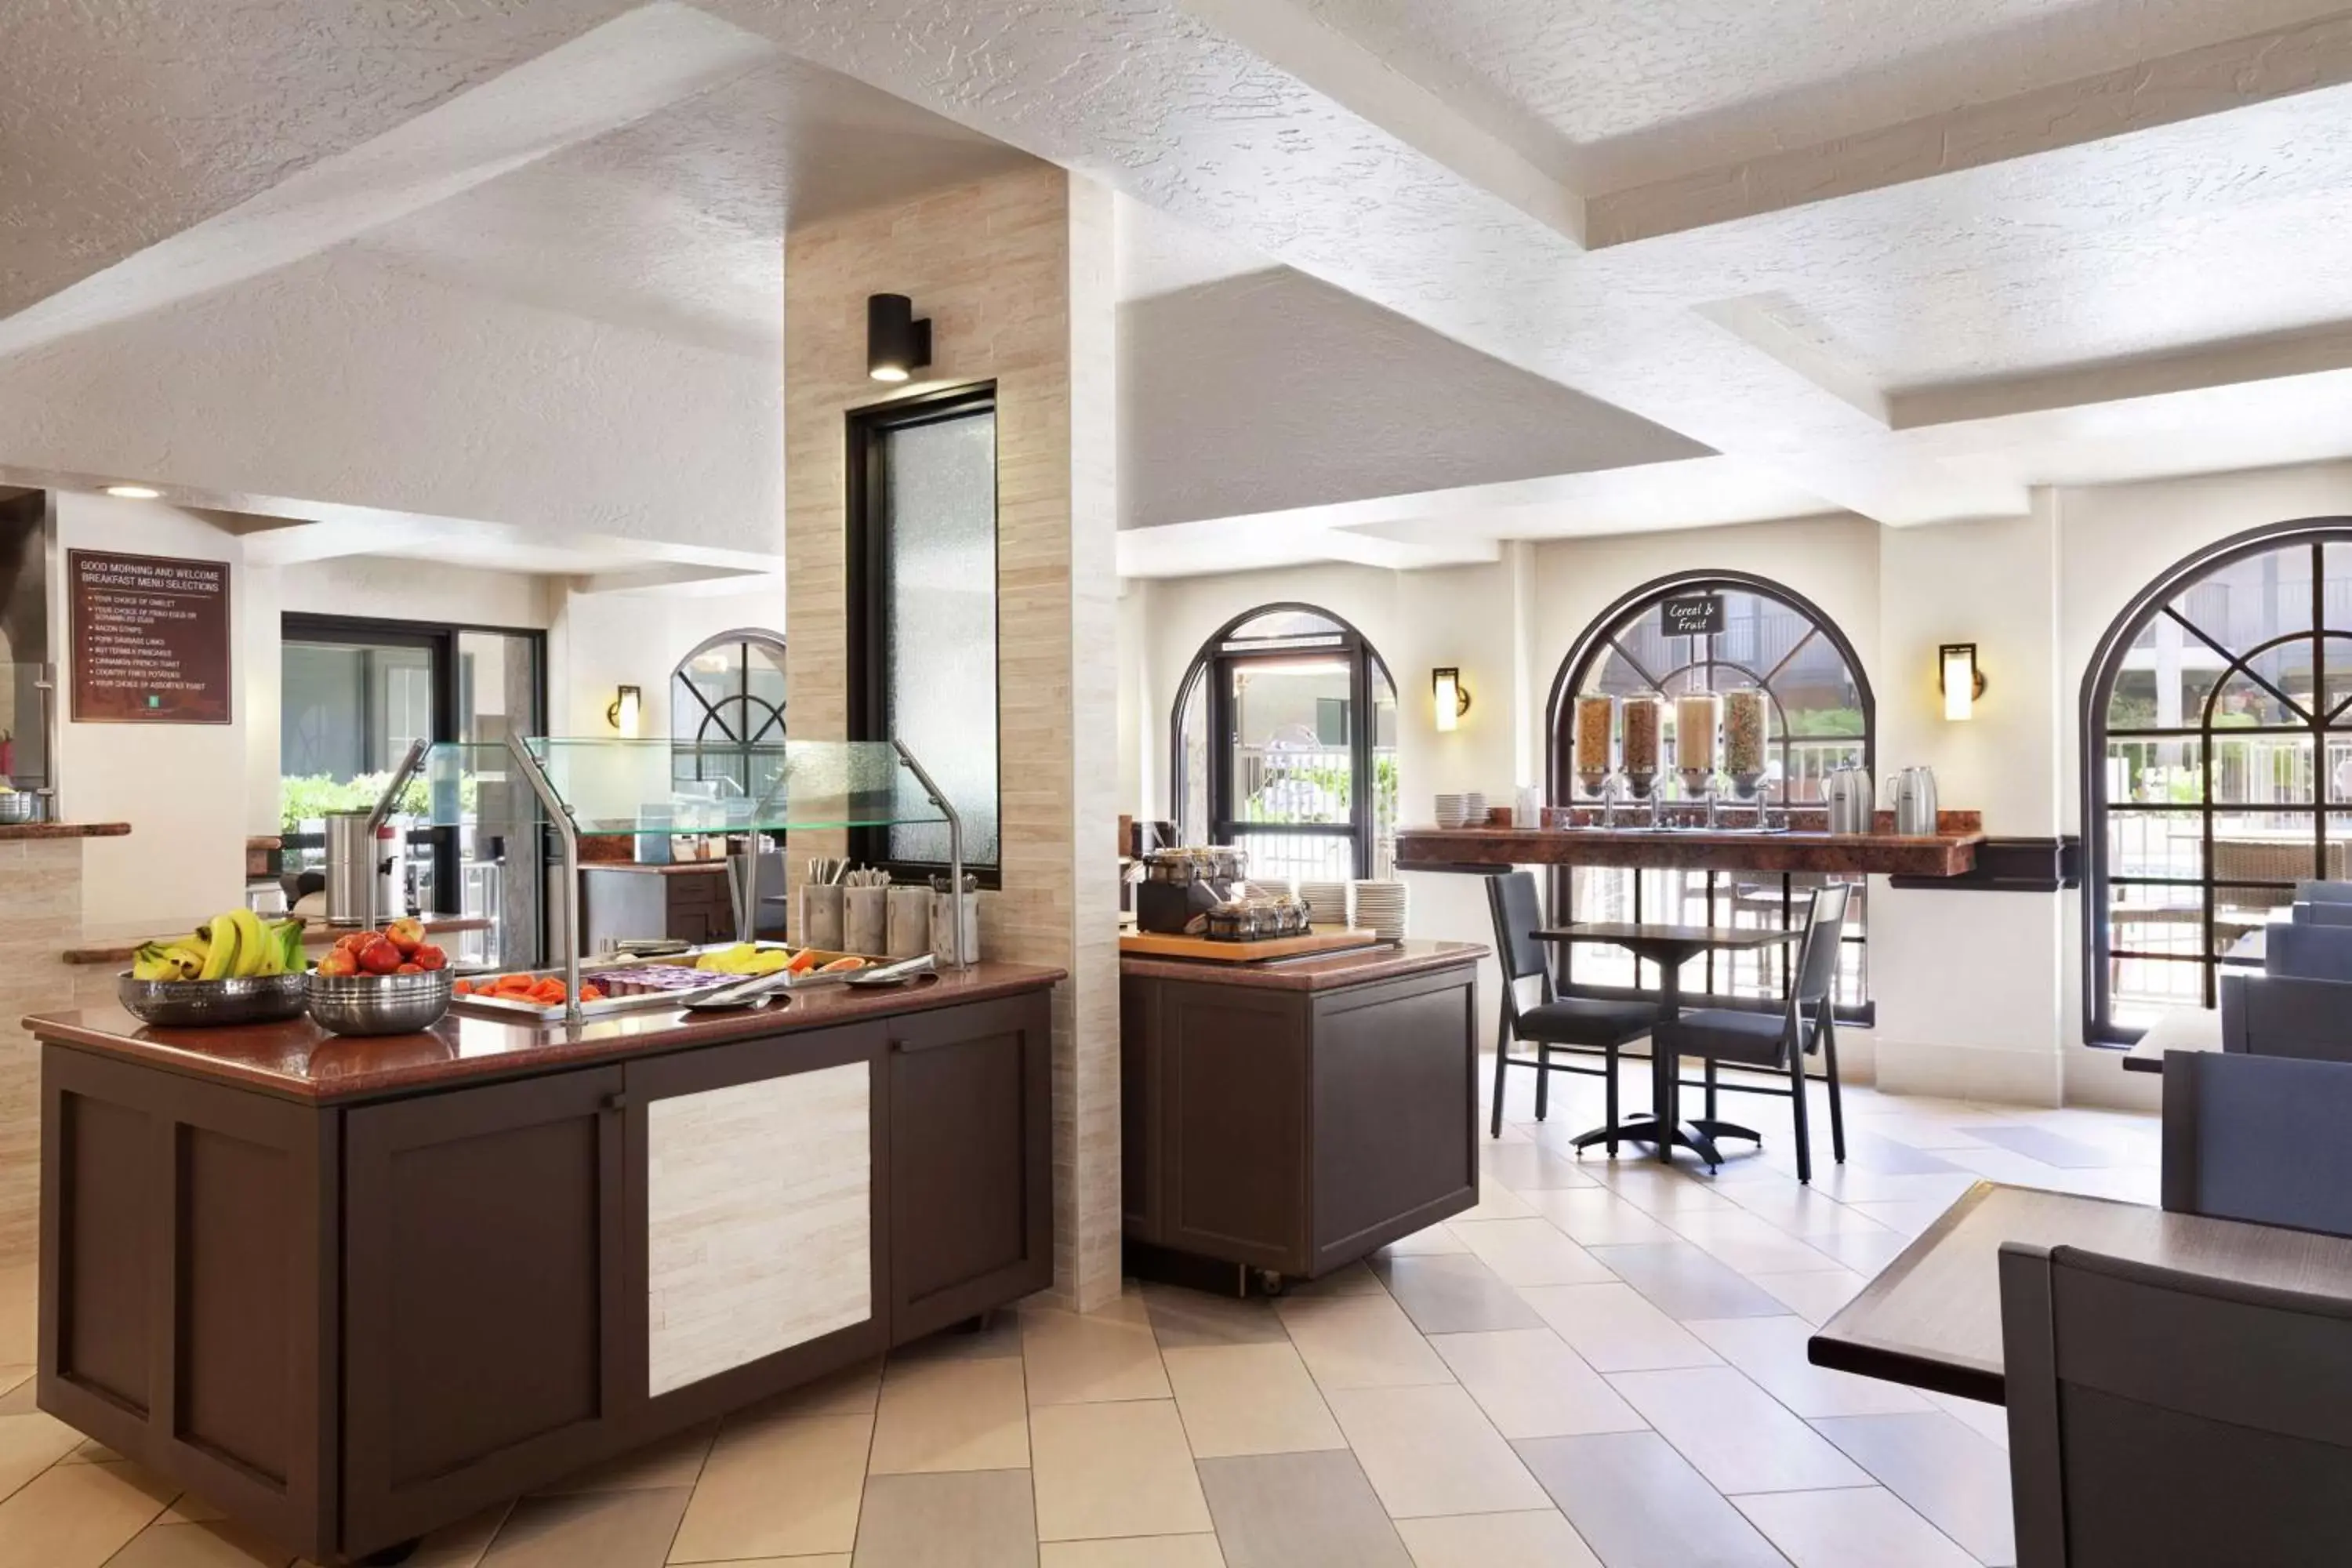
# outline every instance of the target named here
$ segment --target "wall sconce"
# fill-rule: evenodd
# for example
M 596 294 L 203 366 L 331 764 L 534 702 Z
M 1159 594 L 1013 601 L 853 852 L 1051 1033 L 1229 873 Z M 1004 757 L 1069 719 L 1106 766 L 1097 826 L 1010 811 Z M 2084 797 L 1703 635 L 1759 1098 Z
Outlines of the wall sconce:
M 617 688 L 615 700 L 608 706 L 606 716 L 609 723 L 625 738 L 636 738 L 639 732 L 642 701 L 642 694 L 639 687 L 633 685 L 622 685 Z
M 867 302 L 867 342 L 869 378 L 893 384 L 908 382 L 914 371 L 929 366 L 932 349 L 931 321 L 915 318 L 908 296 L 885 293 L 869 296 Z
M 1984 694 L 1988 680 L 1977 666 L 1978 649 L 1974 643 L 1941 645 L 1938 657 L 1939 686 L 1943 698 L 1945 718 L 1948 721 L 1967 721 L 1972 719 L 1974 701 Z
M 1457 728 L 1459 719 L 1467 712 L 1471 705 L 1471 696 L 1462 683 L 1458 668 L 1446 667 L 1433 669 L 1433 688 L 1435 728 L 1442 732 L 1450 732 Z

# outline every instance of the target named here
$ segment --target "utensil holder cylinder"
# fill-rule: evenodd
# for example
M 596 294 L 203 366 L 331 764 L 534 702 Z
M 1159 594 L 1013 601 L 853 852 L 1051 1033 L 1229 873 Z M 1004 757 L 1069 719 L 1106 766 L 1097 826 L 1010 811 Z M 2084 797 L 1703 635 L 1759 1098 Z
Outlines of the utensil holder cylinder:
M 845 888 L 835 884 L 804 884 L 800 891 L 800 918 L 798 934 L 802 945 L 830 951 L 843 951 L 845 938 Z

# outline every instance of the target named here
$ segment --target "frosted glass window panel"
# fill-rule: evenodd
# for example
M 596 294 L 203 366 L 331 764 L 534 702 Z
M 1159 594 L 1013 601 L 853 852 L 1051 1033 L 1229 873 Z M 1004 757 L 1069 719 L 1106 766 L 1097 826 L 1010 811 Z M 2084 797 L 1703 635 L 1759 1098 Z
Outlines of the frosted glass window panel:
M 965 863 L 993 867 L 1000 859 L 998 721 L 996 420 L 992 409 L 887 431 L 883 454 L 887 511 L 883 549 L 887 585 L 886 696 L 891 737 L 905 742 L 961 816 Z M 944 825 L 894 826 L 889 834 L 891 859 L 946 863 L 950 838 Z

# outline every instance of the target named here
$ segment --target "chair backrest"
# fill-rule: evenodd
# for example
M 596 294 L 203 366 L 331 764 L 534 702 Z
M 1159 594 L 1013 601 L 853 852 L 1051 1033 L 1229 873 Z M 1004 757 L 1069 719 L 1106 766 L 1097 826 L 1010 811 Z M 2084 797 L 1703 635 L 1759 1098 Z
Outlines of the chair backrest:
M 2352 1062 L 2201 1051 L 2172 1051 L 2164 1061 L 2161 1203 L 2168 1210 L 2352 1237 L 2352 1145 L 2342 1134 L 2352 1115 Z
M 2352 926 L 2352 904 L 2324 901 L 2296 902 L 2292 908 L 2291 918 L 2294 923 L 2327 926 Z
M 1813 892 L 1791 996 L 1799 1005 L 1809 1006 L 1827 999 L 1835 983 L 1839 963 L 1843 926 L 1852 886 L 1841 883 L 1823 886 Z
M 2221 1036 L 2223 1051 L 2336 1061 L 2352 1061 L 2352 983 L 2269 974 L 2223 973 L 2220 986 Z
M 2306 880 L 2297 883 L 2294 894 L 2295 902 L 2306 904 L 2326 904 L 2352 906 L 2352 881 L 2336 880 Z
M 1502 968 L 1507 992 L 1511 982 L 1547 973 L 1545 946 L 1531 934 L 1542 924 L 1542 914 L 1534 874 L 1523 870 L 1488 876 L 1486 883 L 1498 962 Z
M 2265 973 L 2273 975 L 2326 980 L 2352 981 L 2352 928 L 2289 922 L 2273 922 L 2264 931 Z
M 2352 1527 L 2352 1301 L 2251 1286 L 2084 1252 L 2003 1243 L 1999 1263 L 2013 1507 L 2020 1568 L 2099 1568 L 2126 1563 L 2261 1564 L 2263 1568 L 2310 1568 L 2344 1563 Z

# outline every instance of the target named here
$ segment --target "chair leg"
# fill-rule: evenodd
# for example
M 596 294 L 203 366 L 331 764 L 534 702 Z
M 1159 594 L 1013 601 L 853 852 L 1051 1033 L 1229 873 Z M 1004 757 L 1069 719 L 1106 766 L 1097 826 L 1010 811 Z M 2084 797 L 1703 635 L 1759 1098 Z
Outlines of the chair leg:
M 1620 1120 L 1620 1100 L 1619 1080 L 1620 1046 L 1613 1042 L 1605 1048 L 1605 1063 L 1606 1068 L 1604 1124 L 1610 1132 L 1606 1142 L 1606 1153 L 1613 1159 L 1618 1153 L 1618 1142 L 1616 1131 Z
M 1536 1100 L 1535 1116 L 1537 1121 L 1543 1121 L 1547 1119 L 1549 1076 L 1549 1045 L 1538 1042 Z
M 1502 1132 L 1506 1086 L 1506 1070 L 1509 1058 L 1510 1026 L 1506 1016 L 1498 1019 L 1496 1046 L 1496 1058 L 1493 1084 L 1490 1137 L 1498 1140 Z
M 1802 1051 L 1791 1048 L 1790 1052 L 1790 1068 L 1793 1124 L 1797 1158 L 1798 1179 L 1801 1184 L 1810 1184 L 1811 1166 L 1808 1105 Z
M 1718 1064 L 1715 1057 L 1705 1058 L 1705 1118 L 1710 1124 L 1718 1120 L 1718 1107 L 1717 1103 L 1718 1085 L 1717 1080 Z
M 1835 1032 L 1825 1003 L 1822 1024 L 1822 1040 L 1826 1075 L 1833 1155 L 1836 1163 L 1843 1164 L 1846 1157 L 1843 1123 L 1841 1083 L 1835 1044 Z

